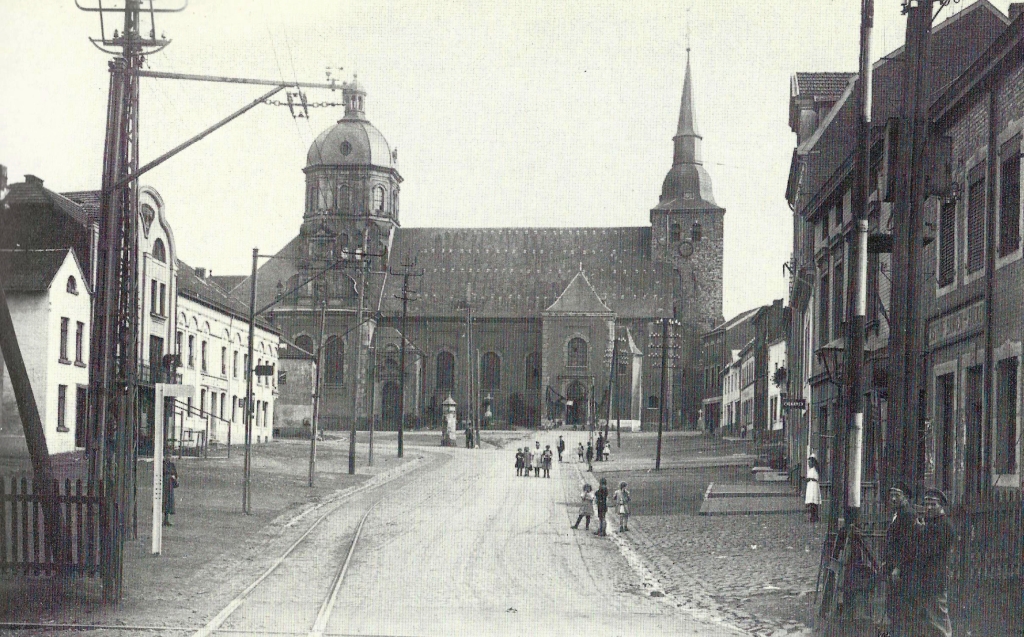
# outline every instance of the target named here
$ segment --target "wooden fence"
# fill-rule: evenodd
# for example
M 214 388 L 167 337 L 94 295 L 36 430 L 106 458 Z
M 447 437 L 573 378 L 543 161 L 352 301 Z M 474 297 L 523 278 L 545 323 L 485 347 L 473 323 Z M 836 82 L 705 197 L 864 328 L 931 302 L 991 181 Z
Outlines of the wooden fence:
M 98 575 L 100 570 L 100 532 L 107 514 L 100 488 L 95 488 L 91 483 L 84 487 L 82 481 L 55 481 L 54 489 L 58 496 L 58 511 L 62 525 L 65 530 L 64 539 L 69 549 L 63 557 L 55 556 L 51 543 L 47 541 L 42 502 L 39 495 L 33 492 L 32 481 L 27 478 L 0 478 L 0 571 L 12 571 L 30 574 L 42 574 L 58 572 L 72 572 L 89 575 Z

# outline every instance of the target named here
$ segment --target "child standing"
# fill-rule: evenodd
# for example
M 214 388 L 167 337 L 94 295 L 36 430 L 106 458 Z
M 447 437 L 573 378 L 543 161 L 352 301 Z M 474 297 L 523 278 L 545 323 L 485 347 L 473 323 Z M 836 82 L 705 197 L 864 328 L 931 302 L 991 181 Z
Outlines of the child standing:
M 550 478 L 550 473 L 553 460 L 553 454 L 550 448 L 550 445 L 546 445 L 545 449 L 542 455 L 542 462 L 543 476 L 546 478 Z
M 515 460 L 516 475 L 521 477 L 524 465 L 523 452 L 521 448 L 517 448 Z
M 524 456 L 524 477 L 529 477 L 533 466 L 534 458 L 531 450 L 528 446 L 525 447 L 523 452 Z
M 582 519 L 586 518 L 585 530 L 589 530 L 591 519 L 594 514 L 593 505 L 594 507 L 594 497 L 591 485 L 588 483 L 583 485 L 583 491 L 581 495 L 581 504 L 577 520 L 573 526 L 574 529 L 577 529 Z
M 579 443 L 577 449 L 578 460 L 581 464 L 584 460 L 584 455 L 585 451 L 582 443 Z
M 630 495 L 627 489 L 627 483 L 623 481 L 619 485 L 619 489 L 614 493 L 613 498 L 617 504 L 617 511 L 620 523 L 619 530 L 621 532 L 628 531 L 629 505 L 630 499 Z

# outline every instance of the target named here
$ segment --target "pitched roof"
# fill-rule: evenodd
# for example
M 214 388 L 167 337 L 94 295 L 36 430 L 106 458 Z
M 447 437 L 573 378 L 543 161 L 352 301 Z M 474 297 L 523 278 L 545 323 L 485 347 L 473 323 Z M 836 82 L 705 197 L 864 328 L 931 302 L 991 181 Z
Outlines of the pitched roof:
M 241 283 L 249 278 L 244 275 L 222 275 L 212 276 L 212 275 L 208 278 L 227 292 L 230 292 Z
M 54 278 L 66 259 L 69 249 L 58 249 L 28 250 L 0 250 L 0 283 L 6 292 L 40 292 L 48 290 Z
M 89 190 L 87 191 L 73 191 L 62 193 L 63 196 L 79 204 L 87 214 L 98 217 L 100 208 L 100 197 L 101 191 L 97 190 Z
M 197 276 L 195 269 L 182 261 L 178 259 L 177 286 L 178 294 L 235 317 L 247 323 L 248 319 L 248 305 L 231 296 L 221 287 L 207 278 Z M 278 334 L 279 330 L 257 316 L 255 323 L 259 328 Z
M 854 72 L 798 72 L 793 75 L 792 90 L 793 96 L 810 96 L 816 101 L 834 101 L 844 92 L 851 79 L 858 75 Z
M 52 206 L 70 217 L 84 227 L 88 226 L 88 218 L 87 211 L 79 204 L 65 196 L 43 187 L 43 180 L 31 175 L 25 175 L 25 182 L 11 184 L 5 201 L 10 207 L 39 205 Z
M 547 314 L 612 314 L 611 310 L 601 300 L 587 278 L 582 268 L 573 278 L 565 289 L 558 297 L 543 313 Z

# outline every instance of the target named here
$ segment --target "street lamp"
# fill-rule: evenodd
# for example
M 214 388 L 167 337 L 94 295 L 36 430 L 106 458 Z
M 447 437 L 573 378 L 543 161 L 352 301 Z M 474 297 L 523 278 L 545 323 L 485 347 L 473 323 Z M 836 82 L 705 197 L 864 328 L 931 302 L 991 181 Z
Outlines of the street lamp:
M 842 338 L 837 338 L 816 350 L 815 354 L 825 369 L 827 379 L 833 384 L 838 386 L 841 385 L 841 377 L 844 361 L 844 344 Z

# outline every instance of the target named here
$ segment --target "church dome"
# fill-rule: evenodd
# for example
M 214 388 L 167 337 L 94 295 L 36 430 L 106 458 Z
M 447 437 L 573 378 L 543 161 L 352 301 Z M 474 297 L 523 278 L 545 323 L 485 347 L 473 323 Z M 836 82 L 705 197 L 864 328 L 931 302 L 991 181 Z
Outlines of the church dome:
M 364 112 L 366 92 L 362 85 L 355 78 L 350 82 L 343 83 L 343 92 L 345 107 L 345 116 L 333 126 L 322 132 L 312 144 L 307 154 L 307 168 L 318 166 L 373 166 L 385 169 L 396 169 L 395 159 L 389 144 L 379 130 L 366 119 Z

